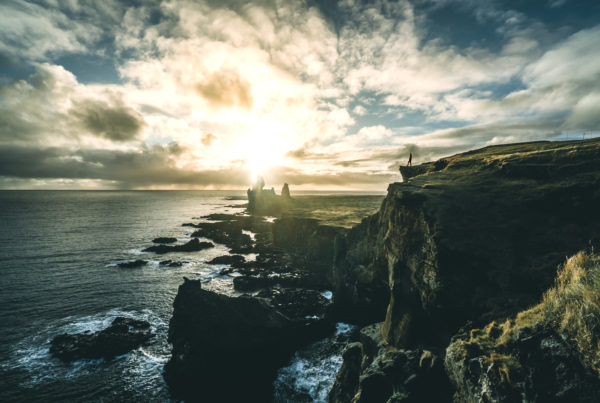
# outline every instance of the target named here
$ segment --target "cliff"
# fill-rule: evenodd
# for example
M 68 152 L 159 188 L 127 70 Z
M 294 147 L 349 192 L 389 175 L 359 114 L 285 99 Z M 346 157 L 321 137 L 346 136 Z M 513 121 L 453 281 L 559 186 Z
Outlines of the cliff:
M 338 277 L 359 284 L 388 284 L 391 297 L 382 331 L 386 342 L 392 345 L 408 345 L 428 339 L 435 343 L 444 343 L 467 320 L 484 322 L 494 318 L 505 317 L 533 304 L 552 283 L 558 266 L 566 257 L 600 240 L 600 148 L 600 139 L 577 142 L 541 142 L 488 147 L 413 167 L 400 167 L 405 182 L 391 184 L 379 212 L 352 229 L 345 240 L 346 253 L 337 258 Z M 357 305 L 365 305 L 365 301 L 356 300 Z
M 403 377 L 380 374 L 368 363 L 388 360 L 394 350 L 430 348 L 434 356 L 443 356 L 451 338 L 457 332 L 485 326 L 490 321 L 503 321 L 536 304 L 555 279 L 558 268 L 565 258 L 600 241 L 600 147 L 600 138 L 586 141 L 526 143 L 488 147 L 417 166 L 400 168 L 404 182 L 391 184 L 379 212 L 367 218 L 336 243 L 334 271 L 336 304 L 340 301 L 345 317 L 364 323 L 369 316 L 373 322 L 384 318 L 373 338 L 381 349 L 373 354 L 363 354 L 360 378 L 337 382 L 332 391 L 331 401 L 343 401 L 334 396 L 353 396 L 354 401 L 362 401 L 360 396 L 368 393 L 372 375 L 390 390 L 409 392 L 398 380 Z M 389 290 L 389 303 L 382 307 L 383 285 Z M 344 362 L 348 369 L 357 363 Z

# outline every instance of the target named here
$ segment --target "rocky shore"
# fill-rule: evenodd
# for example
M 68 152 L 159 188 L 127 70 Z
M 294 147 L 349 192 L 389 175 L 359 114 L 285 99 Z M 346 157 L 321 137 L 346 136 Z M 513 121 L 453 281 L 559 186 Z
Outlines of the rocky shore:
M 315 219 L 279 214 L 273 223 L 261 215 L 215 216 L 189 226 L 195 227 L 194 235 L 228 246 L 233 254 L 257 253 L 255 262 L 236 257 L 216 259 L 215 264 L 228 264 L 227 271 L 236 274 L 236 288 L 256 294 L 231 298 L 204 291 L 198 281 L 186 280 L 178 292 L 168 333 L 174 350 L 164 374 L 173 395 L 190 401 L 218 397 L 220 401 L 270 401 L 275 370 L 285 364 L 295 350 L 330 333 L 338 320 L 363 326 L 359 336 L 345 348 L 344 361 L 329 395 L 329 402 L 472 401 L 598 401 L 600 325 L 597 320 L 582 321 L 576 312 L 598 319 L 600 312 L 598 288 L 599 260 L 592 252 L 577 255 L 559 270 L 567 257 L 600 245 L 600 139 L 586 141 L 529 143 L 488 147 L 413 167 L 400 167 L 404 182 L 391 184 L 379 211 L 351 229 L 323 225 Z M 322 290 L 333 290 L 333 302 L 323 297 Z

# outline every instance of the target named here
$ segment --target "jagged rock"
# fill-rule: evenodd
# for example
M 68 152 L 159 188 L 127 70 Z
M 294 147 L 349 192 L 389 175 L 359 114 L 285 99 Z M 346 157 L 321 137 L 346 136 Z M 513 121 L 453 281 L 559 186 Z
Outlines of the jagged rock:
M 383 313 L 376 297 L 384 284 L 388 284 L 390 298 L 382 331 L 386 342 L 393 346 L 410 346 L 419 343 L 443 346 L 467 319 L 483 323 L 495 318 L 507 317 L 534 303 L 552 283 L 558 265 L 564 258 L 589 244 L 596 245 L 600 242 L 600 191 L 600 138 L 575 142 L 543 142 L 492 146 L 413 167 L 400 167 L 406 182 L 391 184 L 379 212 L 368 218 L 348 233 L 337 254 L 335 270 L 336 290 L 334 297 L 349 315 L 363 313 L 370 306 L 367 316 L 380 317 Z
M 600 402 L 600 380 L 596 374 L 582 365 L 575 350 L 569 343 L 548 330 L 537 329 L 530 332 L 524 332 L 501 349 L 489 349 L 469 342 L 469 336 L 465 334 L 458 335 L 447 349 L 445 362 L 448 373 L 457 387 L 455 402 L 476 402 L 487 401 L 516 402 Z
M 154 246 L 149 247 L 143 250 L 145 252 L 153 252 L 159 254 L 163 254 L 173 252 L 191 252 L 198 251 L 214 247 L 214 245 L 210 242 L 200 242 L 196 237 L 185 244 L 181 245 L 177 245 L 171 246 L 162 244 Z
M 145 321 L 132 319 L 123 317 L 116 317 L 109 328 L 90 334 L 83 333 L 77 334 L 62 334 L 57 336 L 52 339 L 50 349 L 50 353 L 63 361 L 68 362 L 84 358 L 94 359 L 99 358 L 104 358 L 108 359 L 120 355 L 124 354 L 144 343 L 152 336 L 149 323 Z
M 290 191 L 289 189 L 289 185 L 286 183 L 284 183 L 284 184 L 281 191 L 281 197 L 285 199 L 291 199 Z
M 287 183 L 283 187 L 281 196 L 275 194 L 274 189 L 264 189 L 264 180 L 260 177 L 256 183 L 252 188 L 247 190 L 248 202 L 247 210 L 253 214 L 266 215 L 277 215 L 288 209 L 292 201 Z
M 301 321 L 305 320 L 314 321 L 321 321 L 328 317 L 331 305 L 331 301 L 321 295 L 319 291 L 298 288 L 292 289 L 273 289 L 263 290 L 256 295 L 258 297 L 268 299 L 275 308 L 289 318 L 293 320 Z
M 359 380 L 363 358 L 363 345 L 359 342 L 354 342 L 347 345 L 342 355 L 343 361 L 342 365 L 337 374 L 336 379 L 329 393 L 329 402 L 333 403 L 340 402 L 351 402 L 358 390 Z
M 465 326 L 452 340 L 446 351 L 445 365 L 450 378 L 456 386 L 455 402 L 502 401 L 553 402 L 600 402 L 600 343 L 600 330 L 597 319 L 600 314 L 600 257 L 581 253 L 568 260 L 560 270 L 555 286 L 547 291 L 539 304 L 502 323 L 492 322 L 480 329 Z
M 429 350 L 419 349 L 410 350 L 390 348 L 383 343 L 380 332 L 381 323 L 363 328 L 360 334 L 360 342 L 349 345 L 343 355 L 344 361 L 337 375 L 336 380 L 329 394 L 329 402 L 333 403 L 352 402 L 375 403 L 392 401 L 397 402 L 449 402 L 451 397 L 451 389 L 443 370 L 442 362 L 438 355 Z
M 178 261 L 174 261 L 169 259 L 169 260 L 160 261 L 159 264 L 160 266 L 173 267 L 179 267 L 183 266 L 184 262 Z
M 153 243 L 163 244 L 174 243 L 177 241 L 177 238 L 169 237 L 157 237 L 152 240 Z
M 202 399 L 208 401 L 269 401 L 272 397 L 272 385 L 278 368 L 282 366 L 298 348 L 324 336 L 333 329 L 330 321 L 311 318 L 290 318 L 273 307 L 266 299 L 246 296 L 232 298 L 201 289 L 201 282 L 186 279 L 179 288 L 174 304 L 174 311 L 169 328 L 169 342 L 173 344 L 172 356 L 166 366 L 164 376 L 174 397 L 190 400 Z
M 230 265 L 233 267 L 240 267 L 245 263 L 245 259 L 244 256 L 238 255 L 224 255 L 222 256 L 215 257 L 215 258 L 208 262 L 208 264 L 225 264 Z
M 190 236 L 195 237 L 201 237 L 208 238 L 218 243 L 223 244 L 232 249 L 232 253 L 247 253 L 252 251 L 253 241 L 251 237 L 247 234 L 243 233 L 244 222 L 237 220 L 230 220 L 226 221 L 201 223 L 196 226 L 197 230 Z
M 144 266 L 148 263 L 146 260 L 142 260 L 138 259 L 139 260 L 124 262 L 119 263 L 116 265 L 120 268 L 136 268 Z
M 330 289 L 330 282 L 324 277 L 318 274 L 303 272 L 295 272 L 293 273 L 273 273 L 266 275 L 244 275 L 233 278 L 233 284 L 235 289 L 244 292 L 253 291 L 277 285 L 284 287 L 297 287 L 320 290 L 325 290 Z

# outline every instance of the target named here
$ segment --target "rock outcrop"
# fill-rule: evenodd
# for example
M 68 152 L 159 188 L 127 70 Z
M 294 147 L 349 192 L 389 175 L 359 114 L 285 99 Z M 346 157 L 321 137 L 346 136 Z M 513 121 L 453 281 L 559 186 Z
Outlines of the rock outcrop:
M 585 384 L 596 385 L 591 368 L 556 332 L 538 328 L 531 338 L 525 335 L 497 348 L 470 349 L 472 333 L 493 321 L 500 323 L 535 304 L 552 284 L 563 259 L 590 245 L 598 247 L 600 239 L 600 139 L 572 142 L 541 142 L 488 147 L 417 166 L 400 168 L 404 182 L 391 184 L 379 211 L 336 241 L 334 271 L 335 301 L 349 320 L 359 322 L 383 320 L 379 332 L 384 361 L 391 357 L 394 366 L 424 349 L 443 352 L 453 338 L 445 358 L 445 367 L 457 390 L 456 401 L 520 401 L 521 397 L 534 401 L 567 401 L 571 398 L 592 402 L 596 397 Z M 371 359 L 363 344 L 359 382 L 356 378 L 358 347 L 354 346 L 342 368 L 331 396 L 332 401 L 345 401 L 351 394 L 354 401 L 362 400 L 361 383 L 374 371 L 363 364 Z M 378 390 L 385 388 L 389 401 L 405 401 L 400 386 L 392 387 L 380 377 Z M 510 379 L 527 386 L 507 386 L 504 365 L 513 375 Z M 383 288 L 388 289 L 389 303 L 382 304 Z M 553 386 L 536 379 L 541 376 L 552 380 Z M 552 363 L 552 371 L 544 367 L 543 360 Z M 405 350 L 404 359 L 393 354 Z M 523 371 L 510 371 L 512 364 Z M 514 357 L 505 363 L 503 355 Z M 493 337 L 501 336 L 491 327 Z
M 69 362 L 85 358 L 90 359 L 95 359 L 102 358 L 109 359 L 126 353 L 144 343 L 152 336 L 149 322 L 122 317 L 115 318 L 110 327 L 94 333 L 62 334 L 57 336 L 52 339 L 50 349 L 50 353 L 54 356 L 65 362 Z
M 380 211 L 349 232 L 336 258 L 337 296 L 348 299 L 362 291 L 368 295 L 353 302 L 360 307 L 370 303 L 376 292 L 367 290 L 375 284 L 388 283 L 391 298 L 382 330 L 384 339 L 390 345 L 407 345 L 426 342 L 443 345 L 467 319 L 484 323 L 494 318 L 509 316 L 534 303 L 552 283 L 558 266 L 565 257 L 600 240 L 600 144 L 599 139 L 577 142 L 542 142 L 488 147 L 419 166 L 400 167 L 406 182 L 391 184 Z
M 281 195 L 276 195 L 274 188 L 268 189 L 264 189 L 264 180 L 260 176 L 251 189 L 247 189 L 248 203 L 248 211 L 254 214 L 267 215 L 276 215 L 285 211 L 290 207 L 292 200 L 290 193 L 289 187 L 286 182 L 282 188 Z
M 186 280 L 179 288 L 174 304 L 174 311 L 169 328 L 169 342 L 173 344 L 172 356 L 165 368 L 165 378 L 174 396 L 191 401 L 269 401 L 272 397 L 272 385 L 276 372 L 298 348 L 326 335 L 334 329 L 327 315 L 327 300 L 316 293 L 297 291 L 288 296 L 284 290 L 272 295 L 262 295 L 266 298 L 245 296 L 233 298 L 203 290 L 200 281 Z
M 559 273 L 556 285 L 545 294 L 541 303 L 502 323 L 492 322 L 480 329 L 464 329 L 454 336 L 446 351 L 445 364 L 449 377 L 456 386 L 455 401 L 466 402 L 494 401 L 559 402 L 600 402 L 600 308 L 600 257 L 583 253 L 579 253 L 567 261 Z

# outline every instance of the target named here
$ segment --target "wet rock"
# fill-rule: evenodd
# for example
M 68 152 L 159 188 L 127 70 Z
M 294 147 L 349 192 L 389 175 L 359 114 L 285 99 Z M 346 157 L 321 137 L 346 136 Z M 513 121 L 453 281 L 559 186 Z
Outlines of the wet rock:
M 177 241 L 177 238 L 169 237 L 157 237 L 152 240 L 153 243 L 163 244 L 174 243 Z
M 117 317 L 108 328 L 91 334 L 82 333 L 78 334 L 62 334 L 55 337 L 51 340 L 50 352 L 53 356 L 67 362 L 85 358 L 91 359 L 104 358 L 108 359 L 126 353 L 147 341 L 151 336 L 150 325 L 148 322 L 122 317 Z
M 208 262 L 208 264 L 225 264 L 229 265 L 233 267 L 242 267 L 245 262 L 245 257 L 240 255 L 225 255 L 216 257 L 215 258 Z
M 164 260 L 159 263 L 160 266 L 173 267 L 182 267 L 185 262 L 179 261 L 168 260 Z
M 120 268 L 136 268 L 144 266 L 148 263 L 146 260 L 142 260 L 138 259 L 139 260 L 124 262 L 119 263 L 116 265 Z
M 171 246 L 162 244 L 154 246 L 149 247 L 143 250 L 145 252 L 153 252 L 159 254 L 163 254 L 173 252 L 191 252 L 198 251 L 214 247 L 214 245 L 210 242 L 200 242 L 196 237 L 185 244 L 181 245 L 177 245 Z
M 326 290 L 330 288 L 331 284 L 325 277 L 314 273 L 300 272 L 284 273 L 253 275 L 242 275 L 233 279 L 234 288 L 239 291 L 246 292 L 253 291 L 278 285 L 284 287 L 307 288 L 307 289 Z M 240 270 L 240 272 L 249 273 L 252 269 L 248 270 Z
M 243 224 L 238 221 L 221 221 L 219 222 L 213 222 L 201 223 L 196 226 L 197 230 L 190 236 L 195 237 L 200 237 L 207 238 L 231 248 L 233 253 L 246 253 L 252 250 L 253 242 L 252 238 L 247 234 L 243 233 Z
M 353 398 L 358 390 L 359 383 L 359 379 L 361 372 L 361 366 L 363 358 L 363 351 L 362 344 L 357 342 L 347 344 L 342 355 L 343 359 L 343 363 L 336 376 L 336 379 L 329 393 L 329 402 L 351 402 Z
M 255 296 L 270 300 L 272 305 L 279 311 L 291 319 L 301 321 L 305 320 L 314 321 L 325 319 L 330 312 L 331 301 L 321 295 L 320 291 L 303 289 L 291 289 L 273 289 L 263 290 Z
M 164 375 L 171 391 L 176 398 L 193 401 L 200 397 L 207 401 L 271 401 L 273 382 L 277 371 L 297 349 L 326 335 L 333 330 L 329 321 L 300 318 L 290 318 L 279 311 L 266 299 L 245 296 L 234 298 L 203 290 L 199 280 L 186 280 L 179 288 L 174 304 L 174 312 L 169 327 L 169 342 L 173 345 L 172 356 L 166 366 Z

